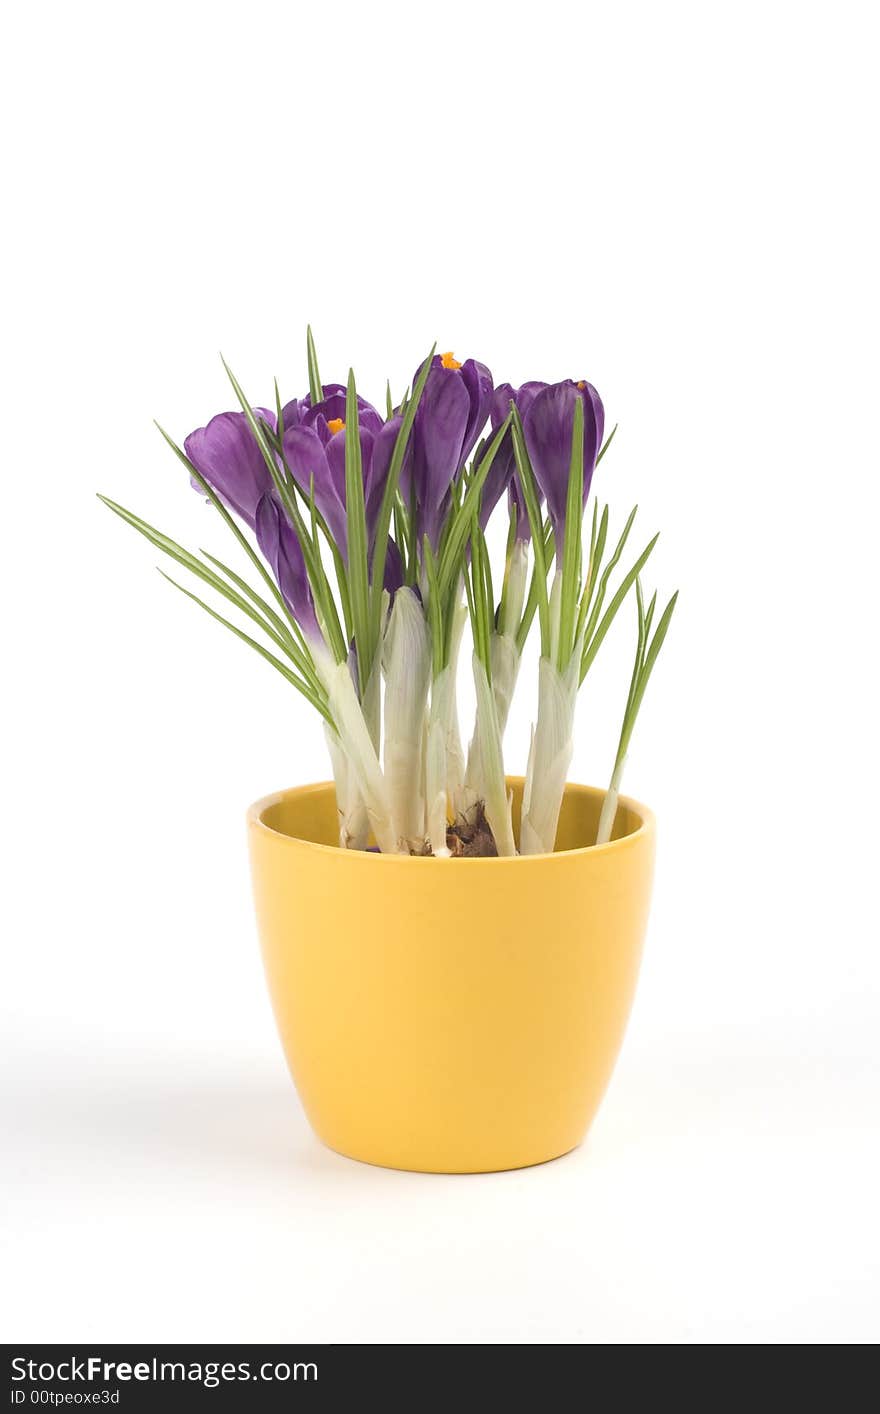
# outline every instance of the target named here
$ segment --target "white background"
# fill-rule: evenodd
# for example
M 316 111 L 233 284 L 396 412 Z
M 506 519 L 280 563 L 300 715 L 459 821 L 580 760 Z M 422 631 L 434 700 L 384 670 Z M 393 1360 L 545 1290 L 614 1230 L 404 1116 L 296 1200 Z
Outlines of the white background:
M 6 20 L 1 88 L 5 139 L 3 575 L 3 1188 L 1 1331 L 5 1339 L 561 1343 L 866 1343 L 878 1337 L 877 620 L 877 361 L 876 56 L 870 4 L 356 5 L 194 4 L 18 6 Z M 431 342 L 487 361 L 499 381 L 589 376 L 622 429 L 596 483 L 621 519 L 637 498 L 642 537 L 663 529 L 650 573 L 681 602 L 637 730 L 625 786 L 656 809 L 661 829 L 655 902 L 638 1002 L 611 1091 L 583 1149 L 546 1168 L 475 1178 L 416 1176 L 370 1169 L 324 1151 L 306 1128 L 273 1031 L 251 917 L 243 824 L 245 805 L 271 789 L 327 775 L 319 725 L 278 677 L 158 579 L 153 551 L 94 500 L 101 489 L 193 546 L 225 541 L 150 424 L 155 415 L 179 438 L 231 402 L 217 354 L 222 348 L 253 400 L 305 391 L 305 322 L 315 327 L 325 380 L 355 369 L 367 395 L 403 387 Z M 610 641 L 582 699 L 573 778 L 605 782 L 630 650 L 629 622 Z M 511 770 L 524 763 L 531 694 L 527 676 L 509 734 Z

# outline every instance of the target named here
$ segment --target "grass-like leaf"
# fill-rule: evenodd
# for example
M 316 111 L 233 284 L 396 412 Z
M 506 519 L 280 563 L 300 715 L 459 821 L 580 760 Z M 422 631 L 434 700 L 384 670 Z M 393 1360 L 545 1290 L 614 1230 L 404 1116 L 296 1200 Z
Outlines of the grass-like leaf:
M 611 432 L 603 444 L 597 456 L 596 462 L 596 466 L 598 466 L 611 444 L 618 429 L 618 424 L 615 424 Z
M 99 494 L 99 499 L 124 521 L 138 531 L 153 545 L 192 573 L 219 593 L 261 628 L 285 654 L 293 660 L 292 645 L 254 605 L 238 593 L 207 565 L 172 539 L 117 503 Z
M 619 562 L 626 544 L 638 510 L 637 505 L 632 509 L 613 552 L 606 565 L 602 568 L 602 558 L 604 554 L 608 525 L 608 508 L 606 504 L 601 520 L 596 550 L 596 563 L 590 572 L 590 591 L 582 600 L 580 614 L 585 641 L 589 640 L 594 630 L 600 614 L 611 575 Z
M 571 451 L 566 503 L 566 517 L 563 547 L 559 634 L 557 665 L 560 672 L 564 671 L 572 655 L 580 583 L 583 505 L 584 463 L 584 403 L 578 396 L 575 400 Z
M 437 678 L 445 665 L 444 642 L 444 624 L 443 607 L 441 598 L 437 563 L 429 540 L 426 535 L 423 540 L 423 558 L 428 586 L 427 605 L 428 620 L 431 632 L 432 654 L 432 677 Z
M 345 661 L 348 649 L 338 622 L 338 614 L 332 596 L 326 588 L 326 578 L 322 576 L 320 565 L 316 564 L 314 544 L 300 512 L 292 488 L 294 484 L 285 463 L 281 466 L 262 425 L 258 422 L 241 386 L 227 363 L 221 356 L 225 370 L 278 493 L 280 499 L 300 543 L 318 617 L 327 636 L 329 646 L 337 662 Z
M 479 508 L 479 500 L 482 489 L 501 444 L 510 424 L 510 414 L 499 427 L 481 458 L 479 465 L 474 465 L 464 494 L 459 505 L 453 508 L 449 516 L 446 539 L 441 549 L 439 573 L 441 589 L 444 593 L 450 592 L 460 572 L 461 562 L 470 532 L 472 520 Z
M 323 387 L 320 376 L 316 351 L 310 324 L 307 328 L 307 360 L 310 395 L 313 406 L 323 400 Z
M 487 679 L 491 684 L 491 636 L 494 626 L 494 598 L 485 537 L 475 516 L 472 525 L 470 566 L 465 568 L 464 577 L 475 652 L 485 670 Z
M 436 342 L 421 366 L 411 397 L 407 402 L 393 450 L 378 516 L 372 564 L 371 595 L 371 619 L 374 638 L 377 644 L 381 635 L 383 622 L 382 599 L 388 539 L 393 509 L 396 499 L 404 460 L 415 417 L 430 370 L 436 346 Z M 415 550 L 415 517 L 414 510 L 411 518 L 412 536 L 410 569 L 414 573 Z
M 520 625 L 516 635 L 516 644 L 520 655 L 524 648 L 538 607 L 540 575 L 537 560 L 532 572 L 528 592 Z M 554 538 L 552 526 L 548 519 L 544 531 L 544 544 L 542 562 L 545 566 L 551 562 L 554 554 Z M 544 583 L 546 584 L 546 570 Z
M 630 589 L 636 581 L 659 538 L 659 533 L 653 537 L 619 586 L 598 626 L 591 637 L 587 637 L 581 662 L 580 681 L 582 682 L 594 660 L 615 616 Z
M 659 621 L 653 637 L 645 655 L 636 690 L 631 705 L 631 721 L 629 729 L 630 736 L 640 708 L 647 685 L 666 636 L 677 601 L 678 591 L 676 591 L 667 604 Z
M 295 663 L 298 669 L 312 684 L 315 689 L 321 691 L 320 684 L 310 653 L 301 632 L 297 626 L 297 639 L 293 636 L 288 627 L 254 589 L 231 568 L 202 547 L 201 553 L 206 559 L 230 579 L 261 611 L 271 622 L 286 643 L 288 654 Z
M 199 486 L 258 572 L 294 629 L 297 627 L 277 584 L 263 561 L 214 490 L 185 453 L 157 421 L 155 425 L 166 442 Z
M 532 585 L 535 590 L 540 629 L 541 655 L 549 659 L 551 649 L 551 634 L 549 600 L 547 585 L 547 559 L 545 555 L 545 533 L 534 475 L 525 443 L 521 420 L 517 409 L 511 404 L 511 426 L 514 452 L 531 532 L 535 567 Z
M 346 399 L 345 456 L 346 519 L 348 548 L 347 583 L 359 672 L 359 681 L 363 690 L 370 677 L 373 658 L 369 616 L 370 612 L 367 527 L 366 521 L 363 473 L 356 385 L 353 371 L 349 370 Z
M 180 584 L 160 568 L 159 573 L 170 583 L 187 597 L 197 604 L 208 614 L 248 645 L 269 663 L 309 701 L 328 723 L 332 727 L 334 723 L 326 704 L 311 688 L 305 681 L 290 670 L 261 644 L 215 610 L 198 596 Z

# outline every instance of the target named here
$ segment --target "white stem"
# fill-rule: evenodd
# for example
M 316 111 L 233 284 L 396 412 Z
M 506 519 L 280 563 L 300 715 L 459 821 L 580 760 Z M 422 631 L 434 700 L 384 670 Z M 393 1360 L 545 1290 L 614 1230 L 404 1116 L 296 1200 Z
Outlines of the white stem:
M 458 663 L 463 631 L 468 618 L 467 606 L 461 603 L 454 611 L 448 664 L 441 677 L 445 677 L 443 692 L 445 700 L 442 704 L 446 731 L 445 750 L 445 768 L 447 804 L 451 802 L 455 811 L 459 811 L 465 773 L 465 758 L 460 734 L 457 699 L 457 679 Z M 432 702 L 436 687 L 436 681 L 432 693 Z
M 500 739 L 502 743 L 521 661 L 514 637 L 507 633 L 493 633 L 490 642 L 492 689 Z M 485 799 L 486 788 L 480 754 L 480 741 L 477 722 L 469 747 L 463 790 L 464 814 L 480 799 Z
M 392 824 L 390 802 L 386 784 L 363 710 L 358 698 L 347 662 L 334 663 L 328 654 L 316 654 L 316 666 L 327 693 L 328 703 L 342 749 L 347 757 L 363 799 L 377 844 L 383 853 L 396 853 L 397 841 Z
M 378 660 L 373 665 L 363 698 L 363 712 L 372 743 L 377 754 L 380 748 L 382 729 L 382 709 L 381 672 Z
M 562 579 L 561 571 L 557 568 L 552 583 L 549 604 L 551 646 L 550 647 L 550 657 L 553 662 L 557 661 L 559 649 L 559 636 L 561 613 L 561 601 Z
M 551 853 L 554 848 L 559 815 L 573 749 L 573 719 L 578 686 L 580 655 L 577 646 L 565 671 L 562 675 L 549 659 L 541 658 L 539 665 L 539 693 L 537 717 L 533 732 L 523 799 L 520 845 L 521 854 Z
M 448 854 L 446 839 L 449 790 L 448 771 L 449 741 L 455 704 L 455 681 L 451 667 L 447 666 L 432 683 L 430 707 L 428 715 L 425 760 L 426 830 L 434 855 L 441 857 Z
M 478 744 L 478 752 L 482 778 L 481 785 L 486 819 L 492 832 L 499 856 L 512 856 L 516 853 L 511 814 L 511 798 L 508 794 L 505 779 L 500 729 L 493 692 L 488 680 L 484 665 L 475 653 L 473 660 L 473 668 L 477 699 L 475 740 Z
M 529 548 L 527 542 L 516 540 L 512 549 L 507 570 L 507 579 L 504 596 L 503 617 L 498 626 L 501 633 L 515 638 L 521 623 L 529 570 Z
M 449 660 L 446 666 L 432 681 L 425 742 L 425 772 L 426 832 L 434 854 L 441 857 L 449 854 L 446 842 L 449 806 L 451 802 L 455 811 L 461 810 L 465 765 L 458 724 L 456 689 L 457 664 L 463 628 L 467 617 L 467 606 L 458 605 L 453 619 Z
M 604 799 L 597 832 L 596 844 L 601 845 L 609 841 L 611 837 L 616 816 L 619 799 L 619 789 L 626 760 L 625 754 L 616 761 L 609 788 Z
M 402 588 L 396 592 L 385 642 L 384 661 L 386 675 L 384 769 L 390 795 L 393 828 L 402 846 L 420 845 L 425 839 L 425 802 L 422 790 L 422 755 L 427 698 L 430 681 L 430 641 L 424 612 L 412 589 Z
M 355 776 L 337 733 L 329 724 L 325 722 L 325 734 L 332 764 L 336 793 L 340 848 L 365 850 L 368 844 L 369 830 L 369 818 Z

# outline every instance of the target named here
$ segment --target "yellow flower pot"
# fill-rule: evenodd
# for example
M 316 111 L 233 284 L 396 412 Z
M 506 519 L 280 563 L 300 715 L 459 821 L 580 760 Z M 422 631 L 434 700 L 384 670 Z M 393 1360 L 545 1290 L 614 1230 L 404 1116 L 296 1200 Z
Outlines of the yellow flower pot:
M 599 1106 L 618 1053 L 634 994 L 651 890 L 655 828 L 650 811 L 622 797 L 612 841 L 588 848 L 595 835 L 604 792 L 572 784 L 566 789 L 555 854 L 507 859 L 429 859 L 339 850 L 334 788 L 324 783 L 282 792 L 252 805 L 248 817 L 254 896 L 270 994 L 289 1068 L 311 1124 L 324 1143 L 342 1154 L 373 1164 L 420 1171 L 473 1172 L 522 1167 L 555 1158 L 580 1143 Z M 514 820 L 517 827 L 523 781 L 513 779 Z

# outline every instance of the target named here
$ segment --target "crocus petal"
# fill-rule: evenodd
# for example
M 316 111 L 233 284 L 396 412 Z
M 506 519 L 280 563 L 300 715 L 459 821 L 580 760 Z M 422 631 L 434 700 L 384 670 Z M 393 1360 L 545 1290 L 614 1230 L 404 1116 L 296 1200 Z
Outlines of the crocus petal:
M 221 499 L 253 529 L 258 501 L 272 486 L 271 475 L 243 412 L 228 412 L 217 415 L 203 428 L 196 429 L 185 440 L 184 449 L 191 462 Z M 265 409 L 254 408 L 255 418 L 264 420 L 274 430 L 276 424 L 274 414 Z
M 516 401 L 517 390 L 509 383 L 504 383 L 494 387 L 490 403 L 490 423 L 493 431 L 497 429 L 509 414 L 511 401 Z
M 346 390 L 339 385 L 328 385 L 334 390 L 329 392 L 325 385 L 325 398 L 319 403 L 310 406 L 303 414 L 303 420 L 306 425 L 313 425 L 322 416 L 328 423 L 336 420 L 345 422 L 347 410 Z M 357 400 L 359 428 L 371 431 L 374 435 L 382 428 L 383 420 L 374 406 L 358 395 Z
M 521 542 L 527 542 L 531 535 L 531 529 L 526 508 L 525 501 L 518 472 L 515 472 L 508 486 L 508 505 L 516 514 L 515 539 Z
M 285 430 L 282 444 L 285 459 L 298 486 L 309 496 L 312 477 L 314 481 L 315 502 L 341 552 L 346 553 L 346 522 L 344 502 L 339 494 L 324 445 L 314 427 L 300 426 Z
M 508 430 L 503 439 L 484 487 L 481 501 L 480 524 L 484 529 L 495 505 L 507 488 L 509 504 L 516 512 L 516 540 L 527 541 L 530 537 L 530 529 L 513 449 L 512 433 Z M 493 432 L 505 421 L 513 401 L 522 417 L 527 411 L 538 392 L 547 387 L 547 383 L 532 381 L 524 384 L 518 389 L 507 383 L 500 385 L 493 390 L 490 408 L 490 421 Z
M 334 395 L 341 394 L 345 396 L 346 390 L 345 385 L 336 383 L 322 385 L 322 398 L 318 401 L 323 401 L 328 399 Z M 301 402 L 301 405 L 305 411 L 313 406 L 311 395 L 309 392 Z
M 295 532 L 288 522 L 273 493 L 266 493 L 261 497 L 256 510 L 255 526 L 257 541 L 261 551 L 271 568 L 288 608 L 306 635 L 316 642 L 320 637 L 302 552 Z
M 576 384 L 577 389 L 585 401 L 585 422 L 589 423 L 591 410 L 595 421 L 596 431 L 595 435 L 596 457 L 601 448 L 604 437 L 604 429 L 605 421 L 604 406 L 598 392 L 593 385 L 585 380 L 581 380 Z M 589 487 L 586 477 L 586 466 L 591 463 L 590 476 L 595 468 L 595 455 L 591 462 L 586 454 L 588 444 L 585 448 L 585 501 Z
M 461 463 L 465 462 L 473 449 L 489 415 L 493 391 L 493 380 L 490 371 L 484 364 L 469 358 L 461 366 L 460 377 L 467 390 L 470 403 L 470 411 L 463 439 L 461 454 Z
M 485 529 L 493 511 L 501 497 L 508 488 L 514 472 L 515 462 L 511 435 L 509 431 L 504 436 L 493 460 L 481 492 L 479 520 L 481 528 Z M 488 447 L 483 452 L 484 458 Z
M 462 450 L 471 412 L 470 397 L 458 371 L 434 366 L 429 372 L 415 418 L 413 430 L 413 459 L 412 472 L 419 512 L 419 535 L 428 534 L 432 546 L 436 546 L 439 536 L 442 506 L 450 486 L 462 463 Z
M 523 420 L 524 435 L 535 478 L 546 500 L 556 538 L 557 553 L 561 553 L 564 531 L 575 404 L 579 396 L 584 402 L 584 503 L 588 495 L 599 447 L 599 438 L 604 422 L 604 412 L 596 390 L 586 383 L 580 388 L 571 379 L 548 387 L 537 393 L 527 410 Z
M 550 386 L 537 395 L 523 419 L 523 428 L 526 445 L 536 480 L 546 500 L 552 522 L 559 542 L 559 530 L 564 524 L 571 451 L 571 444 L 576 394 L 573 383 L 565 382 Z
M 305 406 L 302 400 L 295 399 L 282 406 L 282 419 L 285 430 L 301 424 L 304 415 Z
M 387 548 L 383 583 L 385 588 L 392 597 L 403 584 L 403 565 L 399 549 L 394 540 L 389 536 Z
M 342 430 L 331 436 L 326 445 L 325 451 L 333 480 L 339 498 L 345 505 L 345 456 L 346 432 Z M 359 428 L 359 439 L 361 447 L 362 473 L 365 482 L 368 476 L 373 453 L 374 435 L 367 429 Z
M 365 462 L 365 499 L 368 534 L 372 543 L 393 453 L 403 419 L 400 415 L 395 415 L 384 423 L 374 440 L 369 465 Z M 410 471 L 412 452 L 412 443 L 410 438 L 405 455 L 399 485 L 404 498 L 408 504 Z
M 525 415 L 538 393 L 550 386 L 546 382 L 533 380 L 524 383 L 516 390 L 515 397 L 516 405 L 521 417 Z

